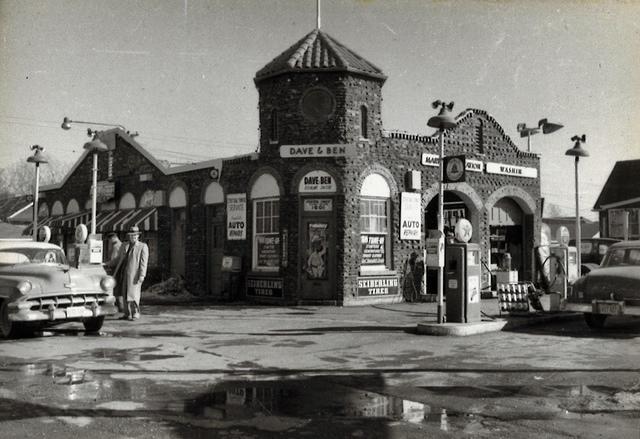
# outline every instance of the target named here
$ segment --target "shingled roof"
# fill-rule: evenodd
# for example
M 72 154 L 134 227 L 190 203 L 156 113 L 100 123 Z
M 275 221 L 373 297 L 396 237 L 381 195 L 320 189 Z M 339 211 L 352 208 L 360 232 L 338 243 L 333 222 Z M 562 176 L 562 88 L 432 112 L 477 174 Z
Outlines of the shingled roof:
M 640 185 L 638 179 L 640 175 L 640 159 L 635 160 L 621 161 L 616 162 L 594 206 L 594 210 L 600 210 L 611 206 L 609 205 L 625 205 L 629 202 L 637 202 L 640 198 Z
M 307 72 L 330 72 L 343 71 L 356 73 L 384 81 L 388 78 L 383 74 L 381 70 L 319 29 L 315 29 L 274 59 L 264 67 L 258 71 L 254 79 L 256 83 L 268 78 L 286 73 Z

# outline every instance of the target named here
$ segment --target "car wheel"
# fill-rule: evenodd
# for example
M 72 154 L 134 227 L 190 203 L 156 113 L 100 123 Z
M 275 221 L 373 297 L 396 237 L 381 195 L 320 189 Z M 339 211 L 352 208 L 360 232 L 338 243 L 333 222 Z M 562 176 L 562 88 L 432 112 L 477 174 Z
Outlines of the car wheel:
M 0 334 L 4 338 L 15 338 L 18 334 L 18 325 L 11 321 L 8 316 L 8 308 L 7 301 L 3 300 L 0 306 Z
M 585 321 L 588 326 L 593 329 L 603 329 L 607 315 L 588 313 L 584 314 Z
M 104 316 L 100 316 L 100 317 L 89 318 L 84 320 L 83 323 L 86 332 L 97 332 L 102 328 L 104 320 Z

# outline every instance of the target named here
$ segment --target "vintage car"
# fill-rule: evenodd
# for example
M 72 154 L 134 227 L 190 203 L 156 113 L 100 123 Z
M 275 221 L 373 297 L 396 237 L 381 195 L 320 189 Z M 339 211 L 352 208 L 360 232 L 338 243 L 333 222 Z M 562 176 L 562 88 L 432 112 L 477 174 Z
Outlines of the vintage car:
M 0 240 L 0 335 L 7 338 L 48 326 L 71 321 L 82 322 L 86 331 L 95 332 L 101 329 L 105 316 L 115 314 L 117 310 L 113 293 L 115 281 L 112 277 L 106 275 L 101 268 L 97 271 L 86 271 L 69 266 L 63 251 L 58 245 L 28 240 L 11 239 L 13 240 Z
M 583 312 L 588 326 L 595 328 L 602 328 L 607 317 L 611 315 L 627 315 L 640 316 L 640 241 L 625 241 L 612 244 L 608 249 L 600 266 L 586 275 L 578 279 L 573 285 L 567 299 L 563 304 L 564 310 Z
M 620 239 L 610 238 L 581 238 L 581 275 L 586 275 L 591 271 L 599 267 L 610 245 L 621 241 Z M 569 246 L 576 246 L 576 242 L 574 238 L 569 242 Z

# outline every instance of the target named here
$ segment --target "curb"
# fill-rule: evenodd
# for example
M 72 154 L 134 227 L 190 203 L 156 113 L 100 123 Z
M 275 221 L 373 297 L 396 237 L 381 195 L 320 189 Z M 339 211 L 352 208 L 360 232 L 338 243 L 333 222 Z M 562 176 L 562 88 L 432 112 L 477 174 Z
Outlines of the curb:
M 417 333 L 421 335 L 452 336 L 465 336 L 497 331 L 510 330 L 520 327 L 552 322 L 566 320 L 572 320 L 582 318 L 582 313 L 553 312 L 555 313 L 542 314 L 531 316 L 510 316 L 502 318 L 496 318 L 496 320 L 467 323 L 447 323 L 439 324 L 435 322 L 428 322 L 418 323 L 416 329 Z

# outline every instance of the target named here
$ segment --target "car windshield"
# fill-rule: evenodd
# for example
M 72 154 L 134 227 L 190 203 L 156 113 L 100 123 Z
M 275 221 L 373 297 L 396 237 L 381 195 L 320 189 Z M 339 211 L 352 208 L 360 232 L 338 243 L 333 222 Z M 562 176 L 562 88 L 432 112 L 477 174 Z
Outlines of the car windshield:
M 619 248 L 615 249 L 610 249 L 603 261 L 602 264 L 603 267 L 629 266 L 640 266 L 640 248 Z
M 45 249 L 39 248 L 11 248 L 0 250 L 0 266 L 7 266 L 21 264 L 67 264 L 67 260 L 62 250 L 54 248 L 49 248 Z

